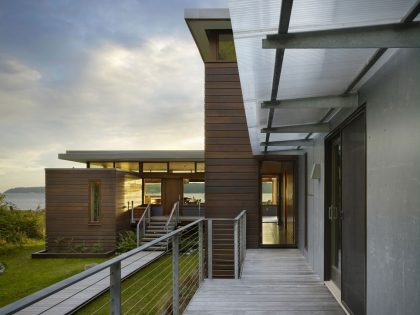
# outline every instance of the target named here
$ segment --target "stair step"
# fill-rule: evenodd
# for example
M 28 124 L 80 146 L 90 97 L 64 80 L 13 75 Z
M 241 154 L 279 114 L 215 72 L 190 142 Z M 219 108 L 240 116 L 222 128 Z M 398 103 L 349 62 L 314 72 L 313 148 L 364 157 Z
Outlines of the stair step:
M 166 232 L 169 232 L 174 230 L 168 229 L 169 230 L 161 229 L 146 229 L 146 234 L 153 233 L 161 233 L 166 234 Z
M 157 239 L 159 237 L 143 237 L 141 241 L 142 242 L 149 242 Z M 167 242 L 167 240 L 164 240 L 159 243 Z
M 148 233 L 146 230 L 146 234 L 145 232 L 144 237 L 152 237 L 157 238 L 165 235 L 167 233 Z

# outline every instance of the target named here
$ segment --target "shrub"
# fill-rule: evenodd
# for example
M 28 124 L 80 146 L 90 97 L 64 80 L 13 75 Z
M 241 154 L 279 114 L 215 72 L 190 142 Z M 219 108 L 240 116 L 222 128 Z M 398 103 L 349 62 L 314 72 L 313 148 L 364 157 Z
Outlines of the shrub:
M 45 213 L 42 211 L 30 211 L 8 210 L 3 207 L 0 210 L 0 238 L 7 243 L 18 245 L 21 245 L 25 243 L 30 239 L 43 239 L 45 233 L 44 222 Z
M 136 235 L 137 234 L 132 231 L 126 231 L 124 232 L 119 234 L 119 235 L 116 248 L 118 253 L 123 253 L 133 249 L 137 247 L 137 239 Z

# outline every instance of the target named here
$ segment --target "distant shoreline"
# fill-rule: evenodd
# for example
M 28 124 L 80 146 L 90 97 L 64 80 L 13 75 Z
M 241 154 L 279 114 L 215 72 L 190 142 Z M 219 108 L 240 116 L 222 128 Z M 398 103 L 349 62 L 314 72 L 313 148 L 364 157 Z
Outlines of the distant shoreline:
M 18 193 L 45 193 L 45 187 L 16 187 L 7 190 L 3 192 L 3 194 Z

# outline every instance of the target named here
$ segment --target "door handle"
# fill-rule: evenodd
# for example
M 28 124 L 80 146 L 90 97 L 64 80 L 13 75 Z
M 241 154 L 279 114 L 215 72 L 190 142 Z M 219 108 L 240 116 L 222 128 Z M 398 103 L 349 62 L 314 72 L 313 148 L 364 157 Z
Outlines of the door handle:
M 332 218 L 332 206 L 329 206 L 328 211 L 329 209 L 329 219 L 331 222 Z

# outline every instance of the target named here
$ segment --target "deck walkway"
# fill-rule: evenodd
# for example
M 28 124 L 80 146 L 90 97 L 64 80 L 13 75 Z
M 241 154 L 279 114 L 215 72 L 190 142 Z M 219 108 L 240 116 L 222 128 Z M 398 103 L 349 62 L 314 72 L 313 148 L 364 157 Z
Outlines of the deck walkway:
M 242 278 L 238 280 L 230 279 L 216 279 L 210 280 L 206 279 L 189 304 L 184 314 L 188 315 L 209 314 L 239 315 L 254 314 L 283 314 L 292 315 L 303 314 L 332 315 L 345 314 L 341 307 L 317 275 L 313 273 L 298 249 L 255 249 L 247 251 L 243 269 Z
M 67 314 L 83 305 L 97 295 L 109 288 L 109 268 L 68 287 L 20 311 L 16 314 L 34 315 L 39 314 L 45 314 L 54 315 Z M 163 255 L 164 251 L 143 251 L 123 261 L 121 265 L 121 277 L 125 278 L 152 261 Z

